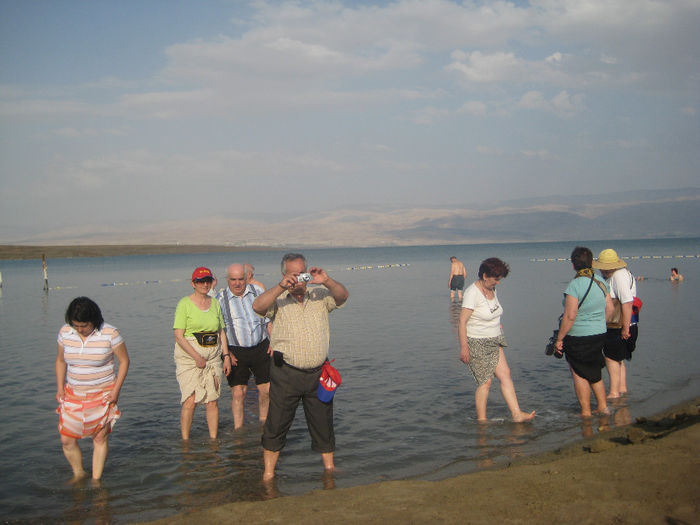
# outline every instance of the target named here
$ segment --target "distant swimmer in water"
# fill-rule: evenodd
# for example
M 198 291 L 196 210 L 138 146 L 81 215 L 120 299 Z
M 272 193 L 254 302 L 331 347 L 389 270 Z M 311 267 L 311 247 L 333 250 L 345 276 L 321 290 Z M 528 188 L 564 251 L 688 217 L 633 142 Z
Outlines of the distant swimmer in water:
M 467 273 L 466 269 L 463 263 L 454 256 L 450 257 L 451 265 L 451 269 L 449 279 L 450 299 L 454 301 L 454 294 L 457 292 L 458 301 L 462 301 L 463 290 Z
M 671 269 L 670 281 L 675 282 L 679 282 L 684 280 L 683 275 L 682 275 L 677 271 L 679 270 L 675 267 Z

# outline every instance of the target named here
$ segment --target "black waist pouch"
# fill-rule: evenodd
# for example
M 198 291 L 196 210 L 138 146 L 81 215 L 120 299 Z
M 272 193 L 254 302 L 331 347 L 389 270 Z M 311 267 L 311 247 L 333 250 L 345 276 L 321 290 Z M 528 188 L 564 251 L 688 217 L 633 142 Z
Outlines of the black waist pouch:
M 203 347 L 210 347 L 217 346 L 219 334 L 216 332 L 200 332 L 196 333 L 193 333 L 199 345 Z

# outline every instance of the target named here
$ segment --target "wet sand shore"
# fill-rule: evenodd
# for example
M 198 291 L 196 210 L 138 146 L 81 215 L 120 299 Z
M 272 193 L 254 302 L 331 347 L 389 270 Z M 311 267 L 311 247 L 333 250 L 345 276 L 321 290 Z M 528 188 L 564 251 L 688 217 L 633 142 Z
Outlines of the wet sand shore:
M 516 461 L 504 467 L 482 471 L 440 481 L 392 481 L 357 487 L 316 491 L 300 496 L 282 497 L 265 501 L 233 503 L 210 509 L 166 518 L 151 523 L 167 524 L 204 523 L 282 523 L 286 524 L 333 523 L 466 523 L 483 524 L 549 523 L 681 524 L 700 523 L 699 503 L 700 465 L 698 446 L 700 439 L 700 398 L 670 409 L 652 418 L 640 418 L 629 426 L 616 428 L 554 451 Z
M 12 260 L 41 259 L 43 254 L 48 258 L 106 257 L 111 256 L 144 255 L 206 253 L 237 252 L 245 251 L 266 250 L 271 248 L 260 246 L 245 246 L 205 245 L 145 244 L 141 245 L 49 245 L 40 246 L 20 245 L 0 245 L 0 260 Z

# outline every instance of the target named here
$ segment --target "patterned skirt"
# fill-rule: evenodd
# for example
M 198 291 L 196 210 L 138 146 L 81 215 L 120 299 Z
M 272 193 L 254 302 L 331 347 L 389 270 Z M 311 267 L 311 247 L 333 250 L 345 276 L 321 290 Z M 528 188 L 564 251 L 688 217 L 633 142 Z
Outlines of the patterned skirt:
M 59 415 L 58 429 L 60 434 L 77 439 L 94 435 L 106 427 L 110 433 L 116 421 L 122 415 L 115 403 L 110 404 L 105 400 L 114 385 L 110 384 L 97 391 L 89 392 L 75 392 L 70 385 L 66 385 L 64 400 L 59 405 L 56 411 Z
M 468 365 L 478 386 L 480 386 L 488 381 L 492 378 L 499 359 L 499 349 L 508 345 L 504 336 L 499 336 L 488 338 L 475 338 L 467 337 L 469 348 L 470 360 Z

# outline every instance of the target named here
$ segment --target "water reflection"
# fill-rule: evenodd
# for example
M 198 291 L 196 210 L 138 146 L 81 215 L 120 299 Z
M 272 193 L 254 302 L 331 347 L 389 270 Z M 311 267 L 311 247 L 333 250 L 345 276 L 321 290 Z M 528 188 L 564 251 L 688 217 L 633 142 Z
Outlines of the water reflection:
M 495 465 L 493 458 L 496 457 L 500 459 L 504 456 L 511 460 L 524 456 L 524 452 L 522 447 L 528 443 L 528 435 L 533 432 L 532 424 L 526 423 L 513 423 L 511 422 L 503 423 L 486 422 L 477 424 L 477 443 L 479 450 L 477 458 L 477 464 L 478 468 L 488 468 Z M 505 436 L 503 432 L 504 428 L 506 431 Z
M 219 453 L 220 447 L 218 440 L 211 440 L 205 444 L 194 444 L 190 440 L 181 442 L 181 460 L 176 470 L 175 480 L 180 488 L 176 497 L 177 505 L 186 508 L 206 508 L 230 502 L 230 495 L 228 490 L 224 490 L 225 484 L 221 483 L 226 477 L 228 465 L 223 461 Z
M 609 400 L 609 407 L 610 413 L 595 415 L 591 417 L 581 419 L 581 433 L 584 438 L 592 437 L 596 432 L 600 433 L 616 427 L 622 427 L 632 423 L 632 418 L 625 398 Z
M 623 406 L 615 411 L 613 415 L 614 423 L 616 427 L 629 425 L 632 423 L 632 419 L 629 408 L 628 406 Z
M 322 477 L 323 490 L 331 490 L 336 488 L 335 477 L 335 471 L 324 470 Z
M 261 480 L 262 494 L 264 500 L 273 499 L 281 496 L 282 495 L 279 491 L 277 485 L 276 478 L 268 480 Z
M 62 522 L 73 524 L 82 524 L 88 522 L 99 524 L 108 524 L 113 523 L 113 514 L 110 502 L 109 493 L 99 480 L 90 480 L 84 479 L 79 482 L 74 484 L 71 491 L 71 496 L 72 500 L 70 506 L 64 512 Z
M 452 333 L 457 336 L 458 323 L 461 311 L 461 303 L 451 302 L 450 307 L 450 324 L 452 328 Z

